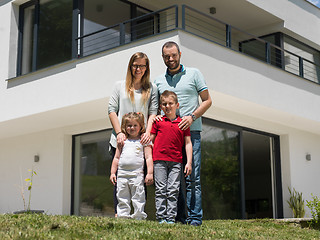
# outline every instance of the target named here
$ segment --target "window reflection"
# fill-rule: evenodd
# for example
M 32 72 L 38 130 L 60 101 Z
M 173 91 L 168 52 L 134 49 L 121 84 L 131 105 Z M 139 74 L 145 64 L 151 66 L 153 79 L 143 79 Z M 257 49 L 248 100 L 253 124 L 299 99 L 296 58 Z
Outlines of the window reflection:
M 233 131 L 206 125 L 203 126 L 201 147 L 202 152 L 201 173 L 202 199 L 204 219 L 230 219 L 241 218 L 240 209 L 240 186 L 239 163 L 239 136 L 238 132 Z
M 64 62 L 71 59 L 72 51 L 72 6 L 72 0 L 53 0 L 49 1 L 45 0 L 46 1 L 40 1 L 39 27 L 37 53 L 37 69 L 39 69 L 50 66 L 56 64 Z
M 109 181 L 110 169 L 112 160 L 108 151 L 109 138 L 111 130 L 77 136 L 76 135 L 74 142 L 74 164 L 74 177 L 75 175 L 74 184 L 74 214 L 85 216 L 114 216 L 113 199 L 113 186 Z
M 22 40 L 19 52 L 19 60 L 21 65 L 18 71 L 18 75 L 22 74 L 26 74 L 33 71 L 70 60 L 72 56 L 72 16 L 73 0 L 39 0 L 41 1 L 29 2 L 22 5 L 21 8 L 23 22 L 20 27 L 21 32 L 20 39 Z

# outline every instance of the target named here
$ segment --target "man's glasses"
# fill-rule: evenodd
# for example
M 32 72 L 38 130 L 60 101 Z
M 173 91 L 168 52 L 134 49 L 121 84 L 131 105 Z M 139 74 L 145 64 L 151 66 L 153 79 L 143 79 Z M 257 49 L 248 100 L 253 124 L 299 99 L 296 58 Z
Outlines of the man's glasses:
M 138 69 L 146 69 L 146 65 L 132 65 L 132 68 L 136 69 L 140 68 Z

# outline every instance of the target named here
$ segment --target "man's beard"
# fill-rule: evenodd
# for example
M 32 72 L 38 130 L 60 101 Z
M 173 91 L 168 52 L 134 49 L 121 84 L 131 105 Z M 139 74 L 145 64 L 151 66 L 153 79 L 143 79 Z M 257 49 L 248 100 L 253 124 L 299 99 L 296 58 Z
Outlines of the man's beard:
M 172 66 L 171 62 L 169 65 L 169 63 L 165 65 L 167 66 L 169 70 L 177 69 L 180 65 L 180 62 L 178 61 L 174 61 Z

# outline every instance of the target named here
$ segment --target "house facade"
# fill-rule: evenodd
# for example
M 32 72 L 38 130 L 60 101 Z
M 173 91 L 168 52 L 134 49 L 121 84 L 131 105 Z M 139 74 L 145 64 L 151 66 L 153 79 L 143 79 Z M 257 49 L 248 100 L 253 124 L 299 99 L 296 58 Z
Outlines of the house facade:
M 109 180 L 111 160 L 108 150 L 108 143 L 112 127 L 107 114 L 108 101 L 116 81 L 125 79 L 128 61 L 133 53 L 141 51 L 147 54 L 151 63 L 151 81 L 166 70 L 161 55 L 161 47 L 168 40 L 176 41 L 181 47 L 182 57 L 181 61 L 185 66 L 196 67 L 203 73 L 214 103 L 203 117 L 202 146 L 202 183 L 204 219 L 288 218 L 293 216 L 287 202 L 290 197 L 288 187 L 302 193 L 305 200 L 311 200 L 311 194 L 320 196 L 320 189 L 316 184 L 320 171 L 320 9 L 303 0 L 228 0 L 170 1 L 136 0 L 0 0 L 0 174 L 2 178 L 0 185 L 0 213 L 8 213 L 23 209 L 23 198 L 28 201 L 29 194 L 24 179 L 30 176 L 29 168 L 37 172 L 33 179 L 31 208 L 44 210 L 47 214 L 113 216 L 113 188 Z M 154 219 L 154 189 L 151 185 L 148 189 L 146 210 L 150 219 Z M 306 206 L 306 217 L 311 217 L 310 210 Z

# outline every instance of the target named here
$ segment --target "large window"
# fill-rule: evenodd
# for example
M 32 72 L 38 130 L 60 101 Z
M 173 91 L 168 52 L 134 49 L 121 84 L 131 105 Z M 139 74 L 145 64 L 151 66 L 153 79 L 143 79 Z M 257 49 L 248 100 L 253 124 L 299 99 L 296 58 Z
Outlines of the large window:
M 17 71 L 18 75 L 24 74 L 56 64 L 72 59 L 72 18 L 73 0 L 35 0 L 22 5 L 20 8 L 19 39 L 18 67 Z
M 279 218 L 283 217 L 282 206 L 282 198 L 281 177 L 278 136 L 254 132 L 235 126 L 207 119 L 204 119 L 201 146 L 201 175 L 202 199 L 204 219 L 271 218 Z M 108 151 L 108 144 L 111 130 L 97 132 L 74 136 L 73 161 L 73 207 L 72 214 L 81 215 L 114 216 L 113 193 L 114 188 L 109 179 L 112 160 Z M 147 186 L 147 201 L 145 209 L 149 220 L 155 220 L 154 186 Z

